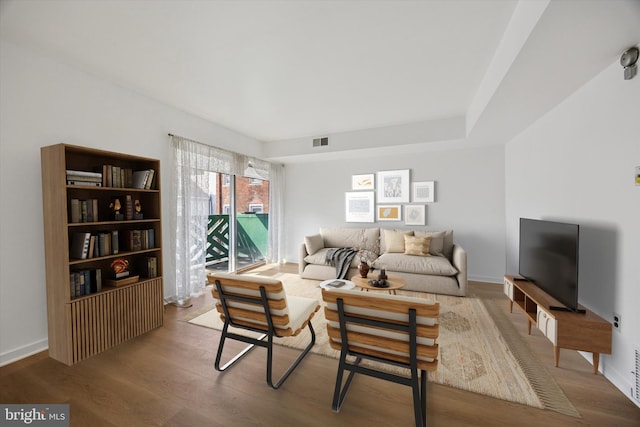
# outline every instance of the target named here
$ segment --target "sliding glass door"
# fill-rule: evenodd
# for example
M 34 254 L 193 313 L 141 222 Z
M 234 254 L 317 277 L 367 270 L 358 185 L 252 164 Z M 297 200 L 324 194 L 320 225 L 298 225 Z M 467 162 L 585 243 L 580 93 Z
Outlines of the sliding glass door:
M 237 176 L 211 172 L 209 188 L 209 216 L 207 238 L 207 268 L 222 271 L 234 272 L 243 270 L 265 262 L 267 251 L 267 241 L 269 206 L 269 181 L 256 177 Z

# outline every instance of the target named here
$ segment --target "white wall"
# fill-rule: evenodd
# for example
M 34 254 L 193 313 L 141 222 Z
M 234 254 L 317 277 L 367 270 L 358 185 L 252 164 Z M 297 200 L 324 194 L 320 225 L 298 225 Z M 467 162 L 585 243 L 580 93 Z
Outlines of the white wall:
M 640 299 L 640 187 L 634 185 L 634 166 L 640 166 L 640 78 L 624 82 L 621 66 L 616 62 L 508 144 L 506 150 L 506 207 L 508 272 L 517 273 L 518 218 L 525 217 L 548 219 L 577 223 L 581 225 L 579 302 L 610 321 L 614 312 L 622 316 L 621 329 L 613 332 L 613 354 L 601 356 L 601 370 L 628 397 L 631 386 L 634 348 L 640 349 L 640 311 L 637 306 Z
M 479 149 L 465 149 L 416 153 L 410 156 L 406 155 L 293 164 L 286 165 L 286 259 L 298 262 L 298 249 L 305 236 L 317 233 L 320 226 L 370 227 L 375 226 L 404 227 L 403 222 L 345 223 L 345 192 L 351 190 L 351 175 L 388 170 L 410 169 L 411 181 L 436 181 L 436 203 L 426 204 L 427 228 L 435 230 L 453 229 L 455 241 L 463 246 L 468 252 L 469 277 L 474 280 L 501 282 L 505 267 L 504 238 L 504 146 L 496 146 Z
M 169 215 L 172 197 L 169 132 L 258 157 L 262 146 L 257 141 L 149 99 L 3 41 L 0 47 L 0 308 L 0 365 L 47 347 L 46 301 L 40 168 L 40 147 L 62 142 L 156 158 L 161 160 L 163 227 L 164 269 L 166 274 L 165 295 L 172 295 L 174 285 L 169 275 L 175 264 L 170 254 Z

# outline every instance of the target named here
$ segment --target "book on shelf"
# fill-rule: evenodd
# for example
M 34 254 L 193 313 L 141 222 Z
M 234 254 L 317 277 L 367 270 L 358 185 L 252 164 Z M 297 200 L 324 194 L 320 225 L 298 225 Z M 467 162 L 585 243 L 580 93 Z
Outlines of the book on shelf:
M 95 187 L 99 187 L 103 186 L 101 182 L 97 182 L 80 180 L 79 180 L 67 179 L 67 185 L 88 186 Z
M 102 273 L 101 269 L 85 269 L 70 272 L 70 295 L 71 299 L 102 291 Z
M 119 234 L 118 230 L 114 230 L 112 231 L 111 232 L 111 253 L 115 255 L 119 253 Z
M 132 196 L 130 195 L 126 195 L 125 198 L 125 219 L 128 220 L 132 220 L 133 218 L 133 209 L 134 211 Z
M 150 189 L 152 188 L 153 178 L 155 174 L 155 170 L 154 169 L 150 169 L 149 172 L 149 174 L 145 183 L 145 189 Z
M 81 204 L 79 199 L 71 199 L 70 202 L 70 222 L 73 223 L 80 223 L 81 221 Z
M 70 249 L 70 257 L 77 259 L 86 259 L 88 256 L 89 247 L 90 243 L 91 233 L 87 232 L 74 232 L 72 235 Z
M 142 268 L 142 272 L 144 277 L 149 278 L 154 278 L 158 276 L 157 267 L 157 257 L 153 256 L 148 256 L 143 259 Z
M 102 173 L 98 172 L 94 172 L 75 170 L 71 170 L 67 169 L 66 171 L 66 175 L 69 176 L 75 176 L 89 178 L 97 178 L 101 179 L 102 177 Z
M 144 189 L 150 172 L 150 170 L 143 170 L 139 171 L 134 171 L 132 175 L 132 186 L 133 188 Z

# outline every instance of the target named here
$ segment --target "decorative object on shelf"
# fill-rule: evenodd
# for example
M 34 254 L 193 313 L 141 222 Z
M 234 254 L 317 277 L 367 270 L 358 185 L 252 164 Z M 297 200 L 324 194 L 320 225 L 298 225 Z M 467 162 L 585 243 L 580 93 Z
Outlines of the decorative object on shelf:
M 388 205 L 380 206 L 380 204 L 377 208 L 377 216 L 379 221 L 401 221 L 401 205 Z
M 431 203 L 435 201 L 435 189 L 434 181 L 428 181 L 424 182 L 414 182 L 412 185 L 412 202 L 416 203 L 417 202 Z
M 143 218 L 141 203 L 139 199 L 135 199 L 134 202 L 134 208 L 133 219 L 136 220 L 142 220 Z
M 370 268 L 369 264 L 363 259 L 361 259 L 361 261 L 358 267 L 358 269 L 359 273 L 362 278 L 366 278 L 369 272 Z
M 124 215 L 120 212 L 122 208 L 122 204 L 119 197 L 114 197 L 108 207 L 112 210 L 113 214 L 114 220 L 119 221 L 123 220 L 124 219 Z
M 405 205 L 404 209 L 405 211 L 405 225 L 425 225 L 426 221 L 425 212 L 425 205 Z
M 382 171 L 377 173 L 377 188 L 378 194 L 377 203 L 409 203 L 409 192 L 410 186 L 409 169 L 404 170 Z
M 370 223 L 374 222 L 374 191 L 369 191 L 365 192 L 345 192 L 346 218 L 346 222 L 366 222 Z
M 374 190 L 374 174 L 372 173 L 370 174 L 366 174 L 352 175 L 352 190 Z
M 123 258 L 119 258 L 111 262 L 110 266 L 113 271 L 116 278 L 120 278 L 125 277 L 129 275 L 128 266 L 129 268 L 129 261 Z

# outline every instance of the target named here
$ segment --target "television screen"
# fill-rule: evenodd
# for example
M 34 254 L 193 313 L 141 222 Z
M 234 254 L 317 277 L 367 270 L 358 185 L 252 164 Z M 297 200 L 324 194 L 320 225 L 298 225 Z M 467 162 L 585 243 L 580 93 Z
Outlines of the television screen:
M 519 266 L 519 274 L 539 287 L 562 304 L 572 311 L 578 311 L 578 265 L 579 243 L 579 225 L 573 224 L 521 218 L 520 223 Z

